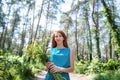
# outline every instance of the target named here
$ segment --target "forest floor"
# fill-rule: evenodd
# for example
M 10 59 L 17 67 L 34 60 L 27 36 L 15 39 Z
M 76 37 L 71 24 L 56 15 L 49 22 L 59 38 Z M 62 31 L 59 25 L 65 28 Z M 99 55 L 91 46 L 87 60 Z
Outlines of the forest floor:
M 91 79 L 90 78 L 90 77 L 83 74 L 70 73 L 70 80 L 93 80 Z M 42 71 L 40 72 L 36 75 L 36 76 L 34 80 L 44 80 L 46 73 L 46 71 Z

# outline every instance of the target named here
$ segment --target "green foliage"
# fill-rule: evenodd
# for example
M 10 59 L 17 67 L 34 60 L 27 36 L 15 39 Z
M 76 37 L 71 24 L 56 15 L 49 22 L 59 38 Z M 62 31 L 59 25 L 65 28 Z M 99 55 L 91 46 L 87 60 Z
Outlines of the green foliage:
M 47 62 L 48 62 L 50 58 L 48 57 L 50 56 L 45 54 L 47 53 L 44 53 L 40 55 L 40 60 L 44 66 L 46 63 Z
M 109 59 L 107 63 L 104 65 L 106 70 L 115 70 L 119 68 L 120 67 L 120 63 L 119 62 L 112 59 Z
M 104 69 L 103 62 L 97 59 L 96 59 L 92 60 L 92 61 L 88 67 L 88 71 L 87 72 L 88 74 L 92 73 L 96 73 L 103 72 L 104 71 L 103 67 Z
M 38 72 L 44 69 L 44 65 L 40 63 L 36 63 L 38 64 L 30 64 L 29 67 L 30 65 L 32 69 L 32 73 L 36 75 Z
M 14 77 L 13 78 L 13 79 L 18 80 L 24 80 L 22 79 L 27 80 L 33 80 L 31 79 L 35 76 L 32 74 L 32 70 L 29 65 L 30 64 L 17 64 L 19 65 L 15 65 L 9 69 L 10 76 Z M 27 76 L 27 77 L 26 78 L 26 76 Z
M 13 56 L 10 55 L 8 56 L 0 56 L 1 60 L 0 61 L 1 65 L 0 63 L 1 70 L 0 68 L 0 79 L 3 80 L 32 80 L 32 78 L 34 77 L 34 73 L 33 75 L 32 70 L 30 66 L 28 66 L 30 65 L 21 61 L 22 59 L 22 57 L 15 56 L 11 55 Z M 5 54 L 7 54 L 6 52 Z
M 98 74 L 92 74 L 91 76 L 92 80 L 104 80 L 104 77 L 102 75 Z
M 120 76 L 120 64 L 118 60 L 110 59 L 109 59 L 106 63 L 101 60 L 95 59 L 90 62 L 81 60 L 82 61 L 76 62 L 75 63 L 75 68 L 74 72 L 79 73 L 90 75 L 92 75 L 93 80 L 119 80 L 120 78 L 119 74 Z M 112 73 L 113 71 L 113 75 L 111 75 Z M 114 78 L 111 78 L 112 77 Z
M 40 45 L 37 41 L 33 41 L 33 43 L 31 43 L 27 49 L 28 50 L 24 50 L 25 53 L 26 51 L 26 55 L 24 57 L 24 61 L 32 63 L 39 62 L 40 62 L 45 65 L 46 62 L 49 61 L 49 57 L 47 56 L 45 51 L 43 50 L 45 50 L 44 47 L 44 43 L 40 43 Z
M 96 74 L 92 74 L 92 76 L 91 74 L 92 80 L 120 80 L 120 70 L 116 71 L 118 70 L 114 71 L 107 71 L 103 73 Z
M 63 76 L 59 73 L 53 73 L 52 76 L 53 76 L 55 80 L 66 80 L 66 78 L 62 77 Z
M 87 61 L 84 61 L 82 60 L 78 62 L 75 62 L 75 68 L 74 72 L 77 73 L 85 74 L 86 71 L 89 64 Z
M 16 55 L 12 55 L 14 54 L 8 51 L 6 51 L 0 50 L 0 64 L 1 62 L 0 67 L 0 80 L 31 80 L 33 79 L 35 74 L 39 72 L 41 69 L 42 71 L 44 67 L 40 62 L 39 57 L 39 53 L 35 53 L 32 57 L 31 55 L 31 59 L 29 63 L 28 60 L 29 52 L 24 55 L 25 56 L 20 57 Z M 36 50 L 36 48 L 32 50 L 35 52 L 38 52 L 33 50 Z M 40 51 L 42 52 L 42 48 Z
M 103 63 L 103 62 L 97 59 L 93 60 L 92 61 L 88 67 L 88 70 L 86 71 L 88 74 L 92 74 L 91 77 L 92 75 L 92 80 L 119 80 L 120 78 L 119 74 L 120 76 L 120 63 L 118 61 L 111 59 L 108 60 L 107 63 Z

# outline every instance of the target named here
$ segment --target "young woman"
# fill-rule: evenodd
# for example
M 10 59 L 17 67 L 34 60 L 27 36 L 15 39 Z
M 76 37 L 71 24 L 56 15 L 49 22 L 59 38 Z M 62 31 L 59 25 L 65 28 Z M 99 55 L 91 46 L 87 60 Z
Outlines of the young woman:
M 62 76 L 63 77 L 67 80 L 70 80 L 69 73 L 72 72 L 73 72 L 74 68 L 74 54 L 72 50 L 68 47 L 67 38 L 64 32 L 60 30 L 57 30 L 53 32 L 52 37 L 52 48 L 51 48 L 47 50 L 47 54 L 50 54 L 50 63 L 49 61 L 46 65 L 46 69 L 48 72 L 46 75 L 45 80 L 54 80 L 53 76 L 50 74 L 53 73 L 59 72 Z

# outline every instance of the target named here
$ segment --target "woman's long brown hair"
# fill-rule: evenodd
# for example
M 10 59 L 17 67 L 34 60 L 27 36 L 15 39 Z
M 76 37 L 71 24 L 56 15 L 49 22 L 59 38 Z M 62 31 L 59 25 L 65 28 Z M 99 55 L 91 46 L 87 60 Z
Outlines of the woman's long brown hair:
M 55 30 L 54 32 L 53 30 L 52 37 L 52 48 L 54 48 L 58 45 L 57 44 L 55 40 L 55 32 L 60 33 L 64 39 L 63 42 L 64 47 L 68 48 L 67 37 L 63 31 L 61 30 Z

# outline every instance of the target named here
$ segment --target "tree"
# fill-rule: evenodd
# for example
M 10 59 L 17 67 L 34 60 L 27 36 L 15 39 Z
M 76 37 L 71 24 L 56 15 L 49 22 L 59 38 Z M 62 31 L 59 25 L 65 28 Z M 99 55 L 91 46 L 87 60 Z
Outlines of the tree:
M 88 32 L 87 35 L 87 41 L 88 51 L 90 62 L 92 59 L 92 39 L 91 34 L 92 36 L 91 31 L 88 17 L 89 15 L 89 10 L 88 12 L 89 8 L 86 8 L 85 11 L 85 16 L 87 27 Z
M 99 24 L 98 20 L 99 16 L 98 18 L 98 11 L 99 7 L 98 3 L 99 5 L 98 0 L 92 0 L 93 4 L 92 5 L 92 15 L 93 25 L 94 29 L 93 27 L 95 36 L 96 44 L 96 49 L 98 50 L 96 50 L 99 60 L 101 57 L 101 56 L 99 44 Z M 95 13 L 95 3 L 97 3 L 97 11 Z M 96 1 L 98 2 L 95 2 Z M 96 15 L 95 16 L 95 14 L 96 14 Z
M 106 15 L 105 15 L 110 26 L 110 28 L 112 39 L 111 39 L 114 44 L 113 43 L 114 47 L 114 49 L 117 59 L 119 57 L 120 51 L 120 29 L 116 23 L 115 22 L 114 18 L 114 14 L 112 14 L 112 10 L 109 8 L 104 0 L 101 0 L 101 1 L 106 13 Z
M 13 14 L 13 18 L 11 24 L 12 30 L 11 28 L 11 33 L 10 37 L 11 39 L 10 43 L 8 47 L 9 50 L 12 49 L 12 42 L 14 35 L 15 29 L 18 25 L 20 20 L 20 17 L 18 13 L 19 11 L 19 9 L 18 9 L 14 11 Z
M 38 15 L 38 19 L 37 26 L 34 37 L 34 41 L 36 38 L 37 34 L 40 21 L 43 9 L 44 1 L 46 0 L 42 0 L 42 5 L 41 6 L 40 13 Z
M 23 28 L 23 30 L 21 36 L 21 42 L 19 50 L 18 54 L 19 52 L 19 56 L 22 56 L 23 55 L 23 51 L 22 50 L 24 47 L 25 40 L 26 32 Z
M 2 27 L 2 32 L 0 38 L 0 48 L 4 49 L 4 43 L 6 34 L 4 33 L 6 32 L 5 29 L 6 31 L 5 26 L 5 13 L 3 13 L 2 8 L 2 6 L 0 6 L 0 16 L 1 14 L 0 19 L 0 27 Z

